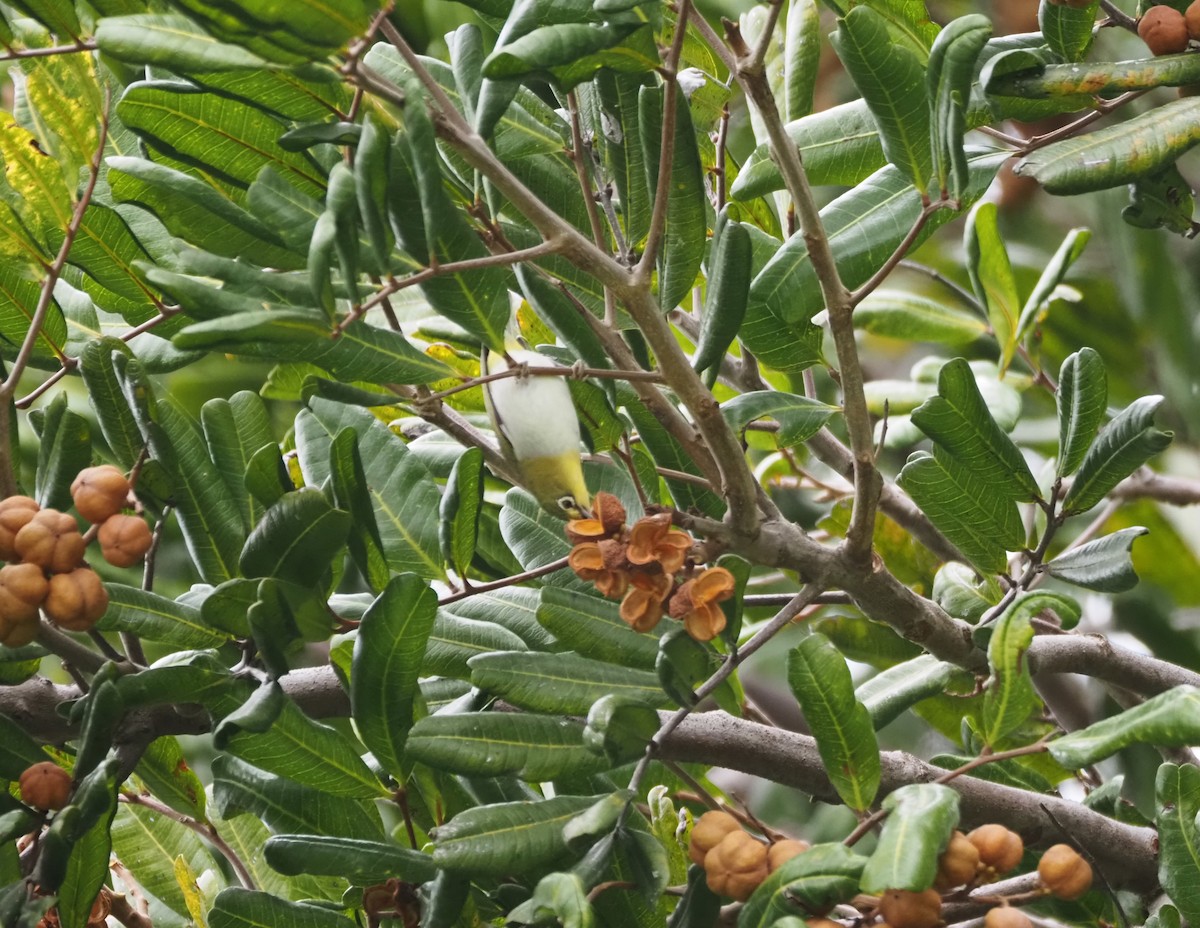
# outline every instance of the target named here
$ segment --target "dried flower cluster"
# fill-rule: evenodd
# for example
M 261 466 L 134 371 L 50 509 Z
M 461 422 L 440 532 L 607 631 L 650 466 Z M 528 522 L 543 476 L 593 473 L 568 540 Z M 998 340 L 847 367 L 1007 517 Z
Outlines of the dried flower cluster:
M 718 604 L 734 594 L 734 575 L 720 566 L 697 571 L 689 557 L 695 542 L 689 534 L 673 527 L 670 513 L 646 515 L 627 528 L 625 509 L 615 496 L 600 491 L 594 501 L 594 515 L 590 518 L 571 520 L 565 532 L 574 545 L 568 563 L 579 577 L 593 582 L 604 597 L 621 598 L 620 617 L 636 631 L 643 632 L 653 629 L 665 614 L 682 621 L 691 637 L 708 642 L 725 628 L 725 616 Z

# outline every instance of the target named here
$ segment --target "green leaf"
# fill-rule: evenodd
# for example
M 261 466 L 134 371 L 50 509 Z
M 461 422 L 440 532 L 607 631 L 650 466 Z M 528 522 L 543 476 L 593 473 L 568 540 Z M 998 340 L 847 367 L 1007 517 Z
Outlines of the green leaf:
M 321 486 L 329 476 L 330 447 L 334 437 L 344 428 L 354 428 L 381 539 L 390 568 L 397 573 L 410 571 L 428 579 L 444 577 L 437 543 L 437 517 L 440 493 L 427 468 L 417 455 L 411 453 L 404 442 L 368 411 L 313 397 L 309 402 L 310 409 L 301 411 L 296 420 L 296 443 L 302 471 L 309 486 Z
M 289 699 L 285 699 L 280 714 L 268 731 L 260 733 L 245 731 L 233 734 L 223 748 L 250 764 L 333 794 L 355 798 L 374 798 L 388 793 L 359 757 L 359 750 L 349 738 L 334 729 L 310 719 Z
M 1138 578 L 1133 565 L 1131 551 L 1134 539 L 1149 533 L 1148 529 L 1140 526 L 1122 529 L 1073 549 L 1046 564 L 1044 570 L 1054 577 L 1085 588 L 1101 592 L 1115 593 L 1130 590 L 1137 584 Z
M 393 844 L 345 837 L 282 834 L 269 838 L 264 848 L 266 861 L 273 869 L 290 876 L 305 874 L 344 877 L 357 886 L 371 886 L 394 878 L 415 885 L 432 880 L 437 872 L 429 855 Z
M 598 53 L 614 48 L 640 27 L 642 23 L 625 21 L 604 23 L 555 23 L 537 28 L 510 41 L 498 43 L 496 49 L 483 61 L 483 75 L 492 80 L 514 79 L 527 76 L 532 73 L 559 68 L 568 68 L 567 72 L 573 79 L 559 80 L 567 88 L 591 75 L 587 70 L 576 71 L 568 67 Z
M 105 585 L 109 595 L 109 608 L 97 626 L 98 630 L 127 632 L 149 640 L 167 643 L 179 648 L 197 648 L 216 647 L 230 640 L 228 635 L 209 626 L 202 617 L 200 608 L 184 602 L 174 601 L 160 595 L 123 584 L 110 582 Z
M 932 886 L 938 867 L 938 857 L 945 848 L 959 820 L 959 795 L 947 786 L 931 783 L 915 783 L 903 786 L 891 793 L 883 800 L 882 809 L 888 813 L 875 850 L 867 862 L 861 877 L 861 890 L 881 895 L 885 890 L 896 889 L 920 892 Z
M 959 358 L 946 363 L 941 369 L 938 379 L 938 395 L 930 398 L 912 413 L 912 421 L 942 449 L 996 493 L 1008 498 L 1024 501 L 1040 498 L 1039 487 L 1018 448 L 993 419 L 976 383 L 975 375 L 965 359 Z
M 276 833 L 303 833 L 311 835 L 382 838 L 383 834 L 377 810 L 367 801 L 338 795 L 260 770 L 226 753 L 221 753 L 214 757 L 212 765 L 213 789 L 213 807 L 219 818 L 228 819 L 247 812 Z
M 893 165 L 880 170 L 820 210 L 843 281 L 849 288 L 861 285 L 893 255 L 917 220 L 923 207 L 920 193 Z M 765 306 L 774 317 L 790 323 L 805 322 L 822 309 L 823 301 L 803 235 L 797 231 L 758 274 L 752 284 L 750 317 L 756 304 Z M 1003 153 L 974 154 L 969 158 L 971 185 L 961 198 L 964 208 L 981 195 L 1004 159 Z M 935 213 L 911 244 L 913 248 L 957 214 L 946 208 Z
M 144 446 L 144 440 L 133 414 L 122 396 L 120 383 L 113 365 L 113 352 L 129 358 L 133 354 L 125 343 L 111 336 L 105 336 L 88 342 L 80 355 L 80 373 L 88 394 L 89 401 L 99 423 L 101 433 L 120 466 L 127 469 L 132 467 Z
M 86 925 L 94 902 L 107 877 L 112 846 L 110 828 L 117 809 L 117 784 L 112 776 L 106 776 L 102 785 L 107 801 L 100 815 L 74 843 L 67 864 L 65 876 L 58 890 L 58 913 L 63 927 Z
M 1186 53 L 1126 61 L 1103 61 L 1060 63 L 1030 62 L 1028 67 L 996 75 L 986 85 L 990 94 L 1031 98 L 1043 98 L 1085 95 L 1111 99 L 1125 92 L 1167 87 L 1187 86 L 1200 80 L 1200 62 Z
M 975 315 L 957 310 L 941 302 L 919 294 L 901 290 L 881 289 L 872 293 L 855 308 L 854 325 L 874 335 L 910 341 L 926 341 L 958 346 L 976 341 L 988 332 L 987 325 Z
M 1164 763 L 1158 769 L 1155 788 L 1155 824 L 1158 829 L 1159 851 L 1159 880 L 1184 918 L 1191 922 L 1200 921 L 1200 835 L 1197 830 L 1196 817 L 1200 812 L 1200 771 L 1195 766 Z
M 281 124 L 257 108 L 233 99 L 205 92 L 191 84 L 174 81 L 143 81 L 129 85 L 115 108 L 124 125 L 135 132 L 152 147 L 207 172 L 239 188 L 248 188 L 263 167 L 272 166 L 301 190 L 315 196 L 323 195 L 325 185 L 324 172 L 309 154 L 285 151 L 277 142 L 283 128 Z
M 465 576 L 474 556 L 484 492 L 483 455 L 480 448 L 469 448 L 456 460 L 450 473 L 440 507 L 439 536 L 443 557 L 461 577 Z
M 1153 426 L 1154 415 L 1164 398 L 1160 396 L 1145 396 L 1134 401 L 1107 425 L 1085 455 L 1073 482 L 1063 502 L 1063 513 L 1082 513 L 1095 506 L 1122 480 L 1171 443 L 1173 433 L 1160 430 Z
M 939 660 L 931 655 L 921 655 L 880 672 L 855 689 L 855 697 L 867 710 L 875 730 L 879 730 L 898 717 L 906 710 L 922 700 L 943 692 L 958 670 L 954 665 Z
M 1040 700 L 1032 682 L 1025 656 L 1034 634 L 1031 621 L 1043 609 L 1061 607 L 1065 599 L 1057 594 L 1025 593 L 1017 596 L 998 617 L 988 647 L 988 657 L 992 675 L 984 697 L 981 735 L 987 745 L 993 748 L 1007 746 L 1006 737 L 1020 728 L 1040 705 Z
M 482 620 L 501 626 L 515 635 L 532 650 L 555 650 L 559 648 L 554 635 L 539 623 L 539 607 L 540 595 L 546 588 L 539 590 L 527 587 L 509 587 L 488 592 L 478 593 L 443 609 L 463 618 Z
M 911 455 L 897 478 L 897 483 L 974 566 L 987 573 L 1002 573 L 1006 568 L 1005 551 L 1023 549 L 1025 542 L 1024 530 L 1016 503 L 1010 498 L 1004 498 L 992 485 L 981 482 L 971 470 L 938 450 L 934 455 L 919 451 Z
M 737 336 L 745 317 L 752 274 L 752 240 L 747 227 L 734 220 L 725 221 L 723 213 L 718 221 L 708 264 L 701 326 L 692 365 L 699 373 L 711 368 L 709 382 L 715 378 L 728 349 Z
M 776 440 L 780 448 L 795 447 L 815 435 L 838 411 L 838 407 L 828 405 L 807 397 L 772 390 L 743 393 L 721 404 L 721 412 L 732 430 L 741 434 L 751 422 L 767 416 L 773 416 L 779 424 Z
M 60 393 L 45 409 L 45 414 L 38 428 L 39 439 L 34 497 L 43 508 L 54 508 L 64 512 L 72 506 L 70 487 L 76 475 L 91 463 L 91 431 L 88 421 L 68 408 L 67 396 Z
M 414 718 L 414 704 L 422 661 L 437 612 L 437 597 L 425 581 L 413 574 L 404 574 L 392 580 L 362 617 L 355 642 L 351 679 L 352 715 L 362 740 L 383 766 L 401 782 L 406 769 L 404 763 L 405 743 Z
M 1119 186 L 1166 168 L 1200 141 L 1200 98 L 1190 97 L 1169 102 L 1107 128 L 1055 142 L 1025 156 L 1013 170 L 1019 176 L 1031 176 L 1049 192 L 1058 195 L 1070 195 Z
M 963 135 L 968 123 L 968 108 L 976 62 L 992 33 L 991 23 L 983 16 L 972 14 L 952 20 L 937 36 L 930 51 L 926 80 L 932 109 L 929 121 L 931 144 L 939 189 L 958 199 L 965 191 L 969 182 L 967 158 L 963 145 Z
M 208 915 L 208 928 L 259 928 L 266 925 L 285 925 L 289 928 L 351 928 L 355 923 L 333 911 L 318 906 L 290 902 L 266 892 L 230 887 L 221 891 Z
M 594 804 L 600 796 L 559 796 L 542 801 L 501 803 L 468 809 L 435 830 L 434 862 L 439 868 L 452 871 L 465 871 L 480 876 L 535 872 L 551 864 L 561 861 L 569 854 L 562 830 L 571 819 Z
M 151 423 L 147 436 L 153 456 L 164 464 L 173 477 L 177 517 L 190 553 L 203 578 L 208 582 L 219 583 L 236 575 L 238 556 L 243 544 L 240 514 L 209 454 L 196 425 L 168 395 L 157 402 L 157 422 Z
M 179 823 L 145 807 L 121 802 L 111 828 L 113 851 L 142 887 L 175 913 L 187 918 L 188 912 L 185 898 L 174 876 L 175 860 L 184 859 L 193 869 L 202 870 L 218 865 L 197 834 Z
M 791 120 L 784 128 L 798 149 L 811 185 L 853 185 L 886 164 L 879 133 L 871 112 L 863 100 L 857 100 Z M 783 188 L 784 182 L 777 165 L 771 157 L 769 146 L 764 143 L 753 152 L 731 185 L 729 195 L 734 201 L 745 202 Z
M 707 227 L 704 179 L 689 103 L 683 93 L 674 93 L 675 113 L 670 183 L 667 195 L 666 222 L 658 254 L 658 291 L 660 308 L 666 313 L 681 303 L 694 286 L 704 255 Z M 644 87 L 639 91 L 638 104 L 639 129 L 647 175 L 646 182 L 653 198 L 657 188 L 663 127 L 664 92 L 658 88 Z
M 1200 735 L 1200 689 L 1189 685 L 1180 685 L 1157 695 L 1125 711 L 1063 736 L 1049 743 L 1050 754 L 1062 765 L 1073 770 L 1082 768 L 1114 754 L 1131 744 L 1145 743 L 1164 748 L 1195 744 Z
M 657 635 L 636 633 L 619 617 L 619 604 L 592 595 L 555 587 L 542 587 L 536 615 L 538 622 L 553 635 L 560 647 L 568 648 L 586 657 L 626 667 L 653 671 L 658 653 Z
M 135 769 L 135 773 L 155 797 L 164 802 L 172 808 L 201 822 L 207 821 L 205 787 L 187 763 L 178 739 L 173 736 L 160 736 L 150 744 Z
M 323 493 L 313 489 L 306 489 L 285 495 L 269 509 L 247 538 L 239 563 L 243 575 L 249 578 L 271 577 L 308 586 L 333 566 L 333 560 L 344 549 L 351 524 L 350 513 L 332 507 Z
M 160 164 L 136 157 L 110 156 L 107 160 L 107 178 L 117 202 L 134 204 L 153 213 L 170 232 L 206 251 L 229 257 L 252 256 L 255 261 L 267 266 L 288 269 L 304 266 L 303 256 L 287 249 L 278 235 L 248 212 L 200 179 Z
M 418 91 L 410 95 L 405 112 L 405 132 L 398 136 L 392 151 L 389 191 L 391 215 L 404 249 L 419 262 L 443 264 L 486 256 L 487 250 L 445 192 L 433 128 Z M 502 349 L 509 312 L 507 289 L 508 273 L 495 267 L 435 276 L 420 285 L 432 308 L 494 349 Z
M 537 569 L 567 556 L 571 547 L 564 534 L 561 520 L 545 512 L 532 496 L 518 488 L 513 488 L 505 495 L 505 504 L 500 513 L 500 529 L 505 542 L 525 570 Z M 541 578 L 545 584 L 581 591 L 590 590 L 592 586 L 579 579 L 564 564 L 564 569 Z
M 1073 62 L 1082 60 L 1091 46 L 1097 6 L 1094 1 L 1078 8 L 1045 0 L 1041 0 L 1039 8 L 1039 27 L 1049 47 L 1055 54 L 1068 61 Z
M 652 672 L 616 666 L 569 653 L 554 654 L 524 651 L 486 653 L 470 659 L 471 680 L 474 685 L 529 711 L 568 714 L 584 714 L 598 698 L 611 693 L 623 695 L 652 706 L 662 705 L 666 698 Z
M 642 443 L 657 465 L 700 477 L 699 469 L 692 458 L 675 439 L 661 424 L 630 388 L 619 387 L 618 397 L 635 426 Z M 725 511 L 724 501 L 710 489 L 698 486 L 693 482 L 664 478 L 677 508 L 684 510 L 696 509 L 713 517 L 720 517 Z M 774 337 L 778 339 L 778 320 L 771 319 Z
M 330 446 L 330 474 L 334 498 L 338 507 L 352 515 L 348 544 L 351 555 L 362 574 L 374 591 L 380 591 L 387 585 L 390 575 L 361 457 L 357 443 L 357 434 L 349 427 L 336 434 Z
M 1057 398 L 1059 425 L 1059 450 L 1056 477 L 1068 476 L 1078 468 L 1095 438 L 1106 409 L 1107 397 L 1107 376 L 1104 364 L 1099 354 L 1090 348 L 1085 347 L 1065 358 L 1060 371 Z
M 766 879 L 742 908 L 737 921 L 738 928 L 770 928 L 789 916 L 811 916 L 811 912 L 826 910 L 839 903 L 849 901 L 858 890 L 860 876 L 867 860 L 840 844 L 817 844 L 787 861 Z
M 159 66 L 176 73 L 204 72 L 261 68 L 270 66 L 263 59 L 241 47 L 220 42 L 199 27 L 188 17 L 170 13 L 148 13 L 102 18 L 96 27 L 95 40 L 101 51 L 121 61 Z
M 489 712 L 458 715 L 436 715 L 422 719 L 413 726 L 406 749 L 411 760 L 458 775 L 491 777 L 512 775 L 531 782 L 544 782 L 567 776 L 583 776 L 598 773 L 610 767 L 609 761 L 585 746 L 582 724 L 555 716 L 520 713 Z
M 41 288 L 34 280 L 28 279 L 15 261 L 6 261 L 4 266 L 0 266 L 0 337 L 12 345 L 21 345 L 29 328 L 40 298 Z M 62 309 L 57 300 L 52 298 L 46 319 L 34 343 L 33 359 L 40 364 L 57 363 L 67 339 L 67 326 Z
M 14 0 L 9 5 L 34 19 L 64 41 L 71 38 L 77 38 L 82 34 L 80 24 L 73 5 L 52 0 Z
M 868 5 L 857 5 L 839 20 L 839 29 L 831 36 L 834 47 L 870 110 L 878 126 L 886 159 L 908 177 L 922 194 L 926 192 L 933 164 L 930 148 L 930 103 L 925 86 L 923 60 L 907 46 L 893 42 L 885 18 Z
M 642 756 L 650 742 L 660 729 L 660 719 L 657 710 L 636 701 L 612 693 L 596 701 L 589 711 L 582 739 L 590 750 L 607 758 L 613 765 L 634 760 Z
M 968 269 L 976 296 L 980 304 L 985 307 L 990 325 L 1001 349 L 1000 366 L 1002 373 L 1011 361 L 1017 345 L 1017 328 L 1019 316 L 1019 301 L 1014 277 L 1007 250 L 998 230 L 996 204 L 984 201 L 975 207 L 968 218 L 964 236 L 964 248 L 968 257 Z
M 468 661 L 477 655 L 500 651 L 520 650 L 526 647 L 524 641 L 514 633 L 499 624 L 462 617 L 440 608 L 430 637 L 423 666 L 423 674 L 469 679 L 471 675 Z
M 1053 299 L 1055 292 L 1065 277 L 1071 265 L 1080 255 L 1090 239 L 1091 230 L 1079 228 L 1070 231 L 1044 269 L 1025 304 L 1021 312 L 1017 325 L 1014 340 L 1019 343 L 1041 316 L 1043 308 Z
M 788 654 L 788 682 L 799 703 L 814 737 L 825 768 L 838 794 L 849 808 L 861 812 L 871 807 L 878 790 L 881 776 L 879 752 L 871 719 L 866 709 L 855 697 L 851 675 L 843 657 L 825 636 L 813 633 Z
M 795 0 L 788 7 L 785 30 L 784 53 L 784 76 L 785 96 L 784 117 L 789 123 L 812 113 L 814 89 L 817 81 L 821 33 L 820 17 L 817 3 L 813 0 Z
M 259 395 L 247 391 L 241 391 L 229 399 L 217 398 L 209 401 L 201 408 L 201 422 L 211 455 L 236 506 L 241 514 L 243 530 L 249 532 L 263 516 L 263 508 L 246 489 L 245 474 L 255 453 L 265 446 L 275 444 L 267 409 Z

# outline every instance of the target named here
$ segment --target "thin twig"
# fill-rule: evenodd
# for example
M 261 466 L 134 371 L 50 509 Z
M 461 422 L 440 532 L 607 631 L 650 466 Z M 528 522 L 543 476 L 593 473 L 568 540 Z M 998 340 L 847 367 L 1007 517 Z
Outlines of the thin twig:
M 567 566 L 569 558 L 563 557 L 540 567 L 484 584 L 473 585 L 466 590 L 438 599 L 438 605 L 442 606 L 468 598 L 472 596 L 512 586 L 556 572 Z
M 213 845 L 230 864 L 243 887 L 252 890 L 257 888 L 252 876 L 245 864 L 237 853 L 221 836 L 213 824 L 201 822 L 170 807 L 149 796 L 134 793 L 122 792 L 118 799 L 132 805 L 141 805 L 176 822 L 193 831 Z
M 938 199 L 925 205 L 917 218 L 898 246 L 878 270 L 863 284 L 851 293 L 849 299 L 852 307 L 856 307 L 864 299 L 882 284 L 887 277 L 900 263 L 934 214 L 942 209 L 953 205 L 951 201 L 946 199 Z
M 95 41 L 90 40 L 80 40 L 74 43 L 40 48 L 20 49 L 13 50 L 8 53 L 0 54 L 0 62 L 5 61 L 44 57 L 96 50 L 98 46 Z

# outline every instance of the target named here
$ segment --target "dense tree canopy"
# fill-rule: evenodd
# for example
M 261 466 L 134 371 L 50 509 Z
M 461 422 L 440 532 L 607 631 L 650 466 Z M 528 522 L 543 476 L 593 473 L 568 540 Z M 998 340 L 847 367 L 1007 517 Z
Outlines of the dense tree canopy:
M 712 926 L 933 928 L 938 924 L 1200 924 L 1200 680 L 1197 443 L 1200 439 L 1193 148 L 1200 127 L 1200 0 L 1022 0 L 463 0 L 2 0 L 0 30 L 7 70 L 0 158 L 0 779 L 0 924 L 47 928 L 416 925 Z M 588 494 L 568 479 L 578 447 Z

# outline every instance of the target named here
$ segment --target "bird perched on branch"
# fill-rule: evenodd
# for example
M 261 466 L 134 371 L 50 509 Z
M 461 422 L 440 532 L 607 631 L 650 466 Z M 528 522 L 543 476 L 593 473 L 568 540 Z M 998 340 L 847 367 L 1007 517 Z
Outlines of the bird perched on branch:
M 580 518 L 589 512 L 590 496 L 584 480 L 581 461 L 579 421 L 565 377 L 541 375 L 530 372 L 530 368 L 553 368 L 559 366 L 548 358 L 530 350 L 514 348 L 502 354 L 485 350 L 481 358 L 481 373 L 485 376 L 514 368 L 522 368 L 523 372 L 483 384 L 486 405 L 505 457 L 514 465 L 525 487 L 546 510 L 562 518 Z

